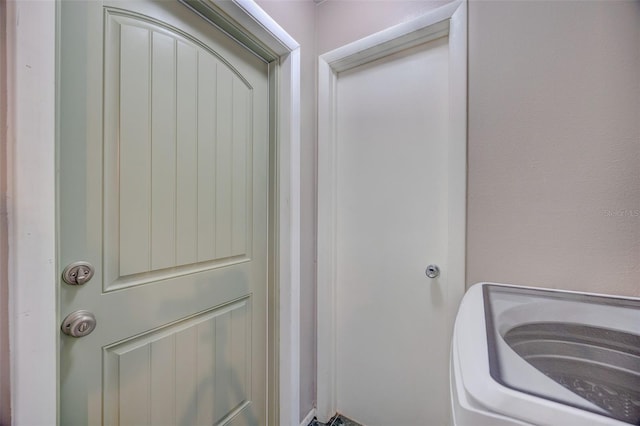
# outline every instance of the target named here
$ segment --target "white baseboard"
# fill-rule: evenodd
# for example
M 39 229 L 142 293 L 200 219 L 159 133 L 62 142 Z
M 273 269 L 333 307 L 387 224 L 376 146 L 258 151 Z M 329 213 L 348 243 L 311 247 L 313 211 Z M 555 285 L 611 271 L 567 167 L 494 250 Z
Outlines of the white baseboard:
M 300 426 L 308 426 L 311 421 L 313 420 L 316 415 L 316 408 L 313 408 L 307 415 L 300 424 Z

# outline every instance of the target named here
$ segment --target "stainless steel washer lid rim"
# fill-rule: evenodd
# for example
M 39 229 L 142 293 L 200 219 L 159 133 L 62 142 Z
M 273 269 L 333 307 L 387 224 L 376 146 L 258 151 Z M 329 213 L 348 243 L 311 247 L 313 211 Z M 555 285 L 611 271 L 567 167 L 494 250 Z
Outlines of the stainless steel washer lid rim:
M 488 348 L 492 377 L 501 384 L 517 390 L 607 416 L 631 424 L 640 424 L 640 300 L 548 290 L 488 285 L 483 287 L 483 295 L 486 311 Z M 524 374 L 530 370 L 530 366 L 536 368 L 535 376 Z M 561 385 L 563 390 L 549 383 L 549 379 Z
M 483 292 L 483 285 L 499 285 L 505 287 L 522 288 L 520 287 L 494 283 L 478 283 L 468 290 L 460 306 L 454 330 L 454 354 L 459 360 L 458 365 L 452 364 L 455 374 L 459 375 L 463 391 L 467 397 L 473 400 L 476 406 L 512 419 L 538 425 L 557 425 L 578 424 L 601 425 L 625 425 L 625 423 L 587 411 L 515 390 L 502 385 L 492 378 L 490 372 Z M 537 374 L 557 386 L 562 387 L 533 368 L 528 366 Z

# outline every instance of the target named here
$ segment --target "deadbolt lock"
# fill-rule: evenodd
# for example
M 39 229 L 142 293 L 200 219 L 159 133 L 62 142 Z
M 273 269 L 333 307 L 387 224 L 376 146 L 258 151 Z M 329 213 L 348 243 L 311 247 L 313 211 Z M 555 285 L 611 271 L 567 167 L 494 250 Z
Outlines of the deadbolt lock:
M 67 284 L 74 285 L 82 285 L 89 281 L 93 277 L 94 273 L 94 268 L 90 263 L 83 261 L 79 261 L 68 265 L 64 270 L 62 274 L 62 278 Z
M 93 332 L 97 324 L 95 316 L 91 312 L 84 310 L 78 310 L 68 315 L 63 321 L 61 328 L 63 333 L 76 338 L 85 336 Z

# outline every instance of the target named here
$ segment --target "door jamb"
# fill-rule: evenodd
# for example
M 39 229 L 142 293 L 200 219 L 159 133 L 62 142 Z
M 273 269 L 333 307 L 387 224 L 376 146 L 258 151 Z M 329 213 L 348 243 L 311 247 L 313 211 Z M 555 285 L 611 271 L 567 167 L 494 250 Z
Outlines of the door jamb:
M 56 257 L 56 173 L 55 166 L 56 122 L 56 47 L 57 1 L 17 2 L 1 0 L 6 5 L 6 51 L 2 52 L 6 59 L 7 108 L 0 112 L 6 125 L 0 134 L 7 144 L 7 198 L 9 319 L 12 423 L 17 424 L 58 424 L 58 349 L 59 329 L 56 311 L 58 276 Z M 269 423 L 296 426 L 299 420 L 299 198 L 300 90 L 300 45 L 252 0 L 202 0 L 199 4 L 206 5 L 228 32 L 269 62 L 270 87 L 275 89 L 276 116 L 271 126 L 275 138 L 273 195 L 275 202 L 272 211 L 274 257 L 271 261 L 273 282 L 271 303 L 276 345 L 270 349 L 269 373 L 271 382 L 269 391 L 276 399 L 270 404 Z
M 318 199 L 317 284 L 317 418 L 325 422 L 338 411 L 337 400 L 336 338 L 337 332 L 336 315 L 337 257 L 336 240 L 337 232 L 336 213 L 337 209 L 336 126 L 336 88 L 338 73 L 423 43 L 449 35 L 449 102 L 448 191 L 448 240 L 447 263 L 449 280 L 446 291 L 447 303 L 456 304 L 460 301 L 465 290 L 466 192 L 467 142 L 467 0 L 457 0 L 415 19 L 395 26 L 327 53 L 319 57 L 318 82 Z M 446 324 L 452 329 L 455 316 L 453 311 L 446 320 Z

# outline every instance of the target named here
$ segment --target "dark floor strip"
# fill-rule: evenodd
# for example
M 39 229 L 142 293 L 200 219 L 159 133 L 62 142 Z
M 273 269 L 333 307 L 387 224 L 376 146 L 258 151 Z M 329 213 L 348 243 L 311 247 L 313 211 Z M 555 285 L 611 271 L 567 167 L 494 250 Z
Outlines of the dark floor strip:
M 319 422 L 315 417 L 308 426 L 364 426 L 344 416 L 338 414 L 333 417 L 326 423 Z

